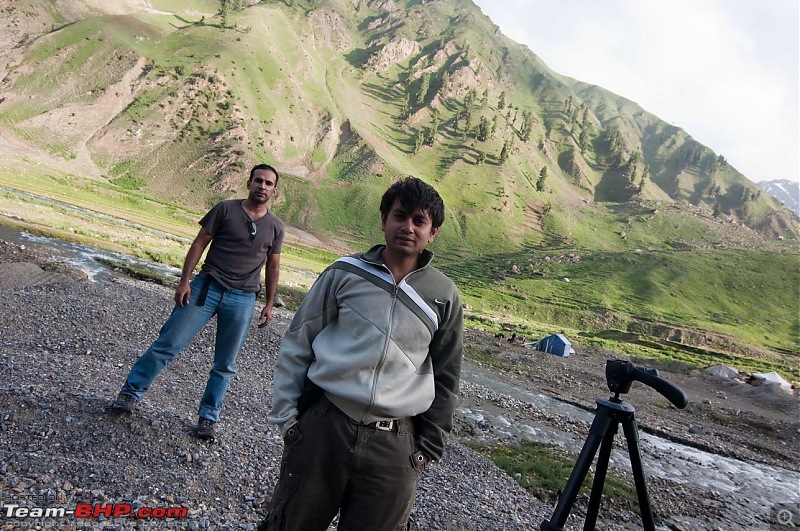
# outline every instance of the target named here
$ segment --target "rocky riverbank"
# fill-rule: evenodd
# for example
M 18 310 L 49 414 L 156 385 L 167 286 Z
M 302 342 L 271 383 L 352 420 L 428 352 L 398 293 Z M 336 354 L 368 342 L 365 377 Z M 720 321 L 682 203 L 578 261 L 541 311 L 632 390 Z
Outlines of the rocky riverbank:
M 78 503 L 121 503 L 135 508 L 186 507 L 187 517 L 165 520 L 51 518 L 37 521 L 42 529 L 176 529 L 253 529 L 263 515 L 276 479 L 282 444 L 275 430 L 265 421 L 271 398 L 272 370 L 280 338 L 292 314 L 282 309 L 270 329 L 253 329 L 240 356 L 237 375 L 230 388 L 216 444 L 203 443 L 193 436 L 197 405 L 210 364 L 214 328 L 209 326 L 159 378 L 134 416 L 119 416 L 106 411 L 137 354 L 152 340 L 170 309 L 171 289 L 126 279 L 100 286 L 80 279 L 80 275 L 56 263 L 45 251 L 0 243 L 0 369 L 4 376 L 0 388 L 0 503 L 24 506 L 75 508 Z M 465 380 L 456 428 L 443 460 L 433 464 L 421 483 L 413 516 L 416 529 L 478 530 L 535 529 L 553 512 L 490 462 L 466 447 L 464 442 L 515 442 L 526 437 L 505 424 L 527 425 L 564 434 L 563 452 L 575 455 L 587 433 L 588 421 L 542 409 L 535 399 L 522 399 L 478 382 Z M 642 431 L 651 431 L 730 456 L 797 468 L 797 400 L 787 396 L 750 396 L 724 383 L 701 376 L 663 375 L 690 394 L 690 407 L 678 411 L 651 389 L 634 387 L 625 400 L 635 404 Z M 754 506 L 731 492 L 653 476 L 647 480 L 660 529 L 768 529 L 769 508 Z M 609 353 L 581 349 L 567 361 L 544 355 L 534 358 L 521 346 L 497 344 L 497 355 L 507 358 L 509 368 L 495 377 L 518 388 L 591 408 L 596 397 L 608 396 L 602 369 Z M 641 529 L 637 512 L 604 500 L 600 529 Z M 0 529 L 28 528 L 34 521 L 4 515 Z M 581 498 L 566 528 L 581 529 Z M 469 331 L 468 341 L 497 342 L 488 335 Z

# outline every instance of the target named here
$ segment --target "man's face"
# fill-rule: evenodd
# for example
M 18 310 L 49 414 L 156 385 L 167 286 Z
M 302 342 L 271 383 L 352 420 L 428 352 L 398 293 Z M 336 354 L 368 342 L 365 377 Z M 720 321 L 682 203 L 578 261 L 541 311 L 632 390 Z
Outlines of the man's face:
M 276 176 L 272 171 L 259 169 L 255 171 L 252 178 L 248 182 L 249 199 L 258 204 L 266 203 L 275 193 L 277 189 Z
M 432 226 L 432 220 L 427 210 L 422 210 L 418 208 L 411 212 L 405 211 L 398 200 L 395 201 L 387 216 L 382 219 L 382 227 L 385 237 L 387 249 L 398 256 L 415 256 L 422 252 L 428 244 L 432 243 L 439 229 Z

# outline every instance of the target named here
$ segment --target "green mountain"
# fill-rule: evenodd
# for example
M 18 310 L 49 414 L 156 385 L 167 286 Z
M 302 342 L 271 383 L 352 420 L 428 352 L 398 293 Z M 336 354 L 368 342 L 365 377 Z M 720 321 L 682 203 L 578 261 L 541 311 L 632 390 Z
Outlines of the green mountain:
M 800 238 L 799 219 L 709 148 L 630 101 L 599 87 L 558 75 L 527 48 L 505 37 L 470 0 L 173 1 L 19 0 L 2 8 L 0 48 L 0 152 L 7 162 L 0 170 L 0 185 L 29 192 L 37 178 L 52 178 L 52 189 L 74 197 L 75 178 L 129 194 L 130 203 L 149 198 L 171 205 L 170 213 L 201 210 L 221 198 L 241 195 L 249 166 L 268 161 L 281 170 L 281 194 L 274 208 L 291 227 L 339 249 L 358 248 L 378 238 L 377 199 L 389 182 L 404 174 L 416 175 L 437 186 L 450 210 L 437 246 L 447 271 L 461 282 L 469 306 L 496 317 L 493 323 L 534 316 L 539 323 L 590 332 L 598 339 L 611 330 L 766 358 L 799 350 L 797 249 L 787 244 Z M 722 255 L 737 267 L 718 267 Z

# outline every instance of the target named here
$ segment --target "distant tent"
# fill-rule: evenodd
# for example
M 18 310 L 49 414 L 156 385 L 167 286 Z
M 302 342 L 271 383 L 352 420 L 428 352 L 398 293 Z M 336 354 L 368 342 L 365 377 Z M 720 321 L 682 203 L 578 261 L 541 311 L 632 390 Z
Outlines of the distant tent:
M 751 376 L 751 383 L 755 385 L 776 385 L 785 391 L 792 393 L 792 387 L 790 383 L 783 378 L 775 371 L 768 373 L 753 373 Z
M 554 334 L 544 338 L 537 343 L 536 347 L 538 350 L 554 354 L 563 357 L 567 357 L 574 352 L 570 342 L 563 334 Z
M 732 367 L 722 364 L 718 364 L 709 367 L 705 369 L 706 373 L 728 379 L 734 378 L 738 376 L 739 372 L 738 370 Z

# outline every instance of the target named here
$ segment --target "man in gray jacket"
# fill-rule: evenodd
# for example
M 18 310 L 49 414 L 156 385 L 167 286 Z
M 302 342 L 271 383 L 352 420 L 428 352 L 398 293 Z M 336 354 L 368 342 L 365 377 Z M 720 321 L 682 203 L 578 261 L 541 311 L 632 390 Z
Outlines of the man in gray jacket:
M 444 220 L 444 203 L 435 189 L 417 178 L 407 178 L 393 184 L 381 198 L 380 213 L 386 245 L 376 245 L 367 252 L 339 258 L 322 273 L 304 299 L 282 341 L 275 370 L 272 408 L 267 420 L 280 426 L 285 442 L 280 474 L 268 515 L 258 529 L 312 531 L 326 529 L 338 512 L 340 530 L 395 530 L 406 525 L 414 502 L 416 487 L 427 463 L 442 457 L 445 436 L 449 433 L 457 400 L 462 356 L 463 312 L 459 292 L 452 281 L 430 265 L 433 255 L 427 248 L 437 234 Z

